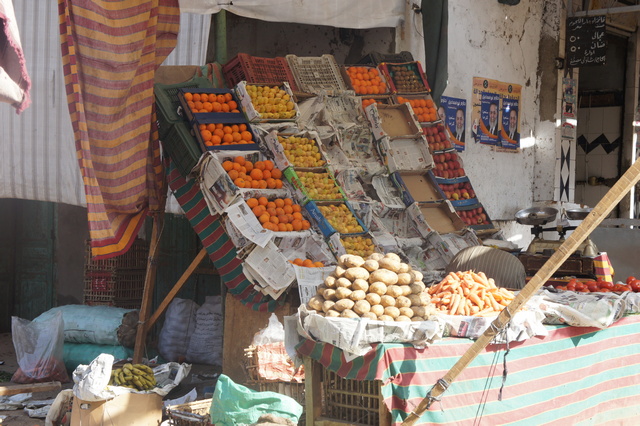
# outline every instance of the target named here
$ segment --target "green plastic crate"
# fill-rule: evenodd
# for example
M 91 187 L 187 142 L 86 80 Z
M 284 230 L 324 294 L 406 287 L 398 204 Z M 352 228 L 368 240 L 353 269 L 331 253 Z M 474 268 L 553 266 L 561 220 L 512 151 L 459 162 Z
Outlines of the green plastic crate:
M 202 153 L 200 147 L 191 133 L 189 128 L 185 122 L 177 122 L 171 126 L 167 135 L 161 141 L 164 149 L 175 163 L 176 166 L 183 176 L 187 176 L 197 163 Z
M 212 83 L 205 77 L 195 77 L 186 82 L 167 85 L 165 84 L 154 84 L 154 92 L 156 100 L 157 110 L 157 116 L 159 128 L 159 134 L 161 139 L 168 134 L 174 124 L 185 121 L 181 113 L 182 108 L 178 96 L 179 89 L 184 88 L 213 88 Z

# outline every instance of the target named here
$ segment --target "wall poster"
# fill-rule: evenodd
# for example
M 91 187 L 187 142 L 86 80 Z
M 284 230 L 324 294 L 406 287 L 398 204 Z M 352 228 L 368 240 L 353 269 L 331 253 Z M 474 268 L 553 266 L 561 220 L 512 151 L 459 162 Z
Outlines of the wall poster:
M 452 143 L 457 151 L 462 151 L 465 149 L 466 135 L 466 113 L 467 103 L 466 99 L 457 98 L 445 96 L 441 96 L 440 101 L 440 107 L 438 112 L 449 133 Z
M 520 109 L 521 85 L 512 84 L 474 76 L 473 83 L 472 108 L 472 136 L 476 142 L 502 148 L 507 151 L 517 151 L 520 146 Z

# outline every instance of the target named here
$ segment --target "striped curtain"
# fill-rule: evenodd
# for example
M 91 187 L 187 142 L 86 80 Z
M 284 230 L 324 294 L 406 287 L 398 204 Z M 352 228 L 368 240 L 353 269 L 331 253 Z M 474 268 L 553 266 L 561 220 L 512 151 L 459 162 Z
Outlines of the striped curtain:
M 155 71 L 176 46 L 180 14 L 178 0 L 59 0 L 59 11 L 62 60 L 68 103 L 74 134 L 79 165 L 82 173 L 87 202 L 89 227 L 93 256 L 98 259 L 118 255 L 127 251 L 148 214 L 163 208 L 166 186 L 160 155 L 155 114 L 153 87 Z

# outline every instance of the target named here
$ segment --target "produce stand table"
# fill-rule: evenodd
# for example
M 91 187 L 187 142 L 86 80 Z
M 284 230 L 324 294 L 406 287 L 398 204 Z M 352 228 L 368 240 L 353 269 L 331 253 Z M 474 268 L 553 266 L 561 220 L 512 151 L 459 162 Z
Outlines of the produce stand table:
M 637 424 L 640 418 L 640 315 L 625 317 L 607 329 L 563 326 L 547 326 L 549 336 L 532 338 L 523 342 L 510 344 L 506 362 L 508 373 L 500 402 L 498 396 L 502 381 L 503 361 L 505 345 L 489 345 L 456 380 L 442 396 L 441 403 L 437 403 L 419 419 L 419 424 L 488 424 L 608 424 Z M 399 425 L 425 396 L 438 379 L 442 377 L 471 345 L 473 341 L 463 338 L 445 338 L 420 351 L 407 344 L 379 344 L 365 356 L 346 362 L 341 350 L 329 344 L 305 340 L 298 347 L 298 352 L 304 356 L 306 365 L 336 372 L 340 377 L 359 380 L 381 380 L 384 403 L 391 413 L 391 424 Z M 320 394 L 319 375 L 307 370 L 306 395 Z M 307 424 L 312 425 L 322 411 L 317 406 L 310 407 L 307 399 Z

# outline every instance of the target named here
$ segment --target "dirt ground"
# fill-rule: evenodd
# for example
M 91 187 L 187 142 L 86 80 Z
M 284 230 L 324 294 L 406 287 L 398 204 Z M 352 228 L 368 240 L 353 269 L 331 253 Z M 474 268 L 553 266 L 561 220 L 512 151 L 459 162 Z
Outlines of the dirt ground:
M 173 389 L 165 399 L 174 399 L 183 396 L 195 388 L 198 393 L 198 399 L 205 399 L 205 388 L 209 388 L 215 386 L 217 375 L 220 371 L 215 367 L 207 365 L 193 364 L 190 373 L 180 385 Z M 0 373 L 7 373 L 0 376 L 0 386 L 9 385 L 13 384 L 9 382 L 3 382 L 4 378 L 7 374 L 12 375 L 18 368 L 17 362 L 12 340 L 10 333 L 0 333 L 0 362 L 4 362 L 0 366 Z M 5 420 L 0 420 L 0 424 L 4 425 L 19 426 L 40 426 L 45 424 L 44 419 L 29 418 L 27 414 L 24 410 L 14 410 L 12 411 L 0 411 L 0 416 L 8 416 Z M 32 399 L 37 400 L 56 398 L 57 391 L 45 392 L 34 393 Z M 62 384 L 62 389 L 71 389 L 73 386 L 73 382 Z

